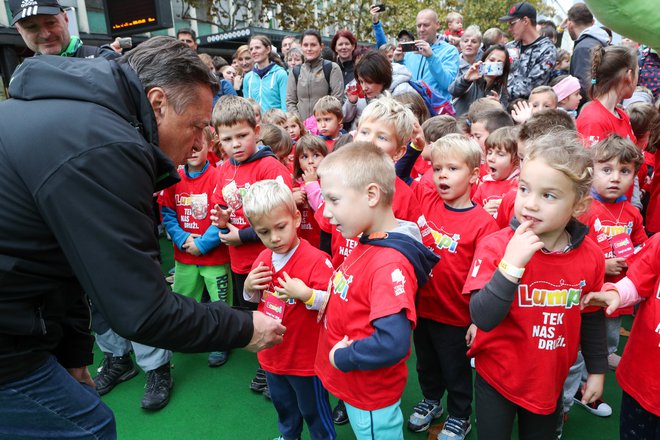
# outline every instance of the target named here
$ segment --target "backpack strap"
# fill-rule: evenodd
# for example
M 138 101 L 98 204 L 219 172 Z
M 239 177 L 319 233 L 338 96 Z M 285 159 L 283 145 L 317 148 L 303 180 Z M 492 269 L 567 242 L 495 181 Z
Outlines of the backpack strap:
M 293 67 L 293 74 L 295 79 L 295 83 L 297 84 L 299 77 L 301 69 L 301 65 L 299 64 Z
M 332 62 L 324 59 L 322 66 L 324 76 L 328 85 L 328 94 L 331 95 L 332 89 L 331 90 L 330 80 L 332 68 Z M 297 85 L 301 70 L 301 65 L 296 65 L 293 69 L 293 74 L 295 79 L 296 85 Z

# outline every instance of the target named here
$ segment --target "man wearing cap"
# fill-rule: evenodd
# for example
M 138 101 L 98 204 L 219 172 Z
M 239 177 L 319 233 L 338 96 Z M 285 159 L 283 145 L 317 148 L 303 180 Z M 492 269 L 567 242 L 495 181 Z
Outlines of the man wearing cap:
M 43 56 L 29 58 L 18 67 L 9 86 L 10 99 L 0 104 L 0 185 L 4 193 L 0 224 L 0 438 L 44 439 L 49 438 L 116 439 L 114 414 L 99 398 L 86 366 L 91 365 L 93 339 L 90 335 L 88 297 L 120 336 L 149 345 L 185 352 L 206 352 L 241 347 L 257 351 L 282 341 L 285 327 L 261 313 L 233 310 L 222 302 L 203 304 L 172 292 L 162 276 L 157 239 L 152 232 L 152 194 L 180 180 L 176 168 L 197 151 L 203 141 L 203 129 L 209 125 L 216 80 L 194 52 L 171 37 L 153 37 L 116 61 L 102 59 L 78 60 L 67 57 Z
M 498 20 L 508 23 L 509 31 L 513 39 L 506 47 L 512 60 L 511 70 L 508 79 L 508 89 L 510 100 L 520 98 L 527 99 L 534 88 L 548 83 L 551 72 L 556 62 L 556 49 L 552 42 L 546 36 L 541 36 L 536 27 L 536 9 L 530 4 L 526 2 L 521 2 L 513 5 L 509 10 L 507 15 Z
M 9 0 L 9 4 L 12 15 L 12 25 L 15 25 L 28 48 L 37 54 L 54 55 L 82 58 L 93 58 L 101 56 L 107 58 L 116 58 L 121 51 L 117 40 L 110 46 L 99 47 L 91 46 L 84 46 L 79 37 L 70 35 L 68 28 L 68 17 L 57 0 Z

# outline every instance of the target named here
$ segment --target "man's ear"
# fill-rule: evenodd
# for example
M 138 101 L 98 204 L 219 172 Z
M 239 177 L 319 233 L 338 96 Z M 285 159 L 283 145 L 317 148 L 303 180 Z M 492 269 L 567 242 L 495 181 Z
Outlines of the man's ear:
M 161 87 L 152 87 L 147 93 L 147 97 L 151 105 L 156 118 L 157 123 L 160 124 L 165 114 L 166 108 L 168 104 L 167 97 Z

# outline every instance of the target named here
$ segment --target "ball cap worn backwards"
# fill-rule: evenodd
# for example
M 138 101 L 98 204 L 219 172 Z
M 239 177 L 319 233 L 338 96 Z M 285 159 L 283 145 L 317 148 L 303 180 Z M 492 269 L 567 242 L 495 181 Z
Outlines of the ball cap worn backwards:
M 537 13 L 535 8 L 530 3 L 526 2 L 520 2 L 513 5 L 509 10 L 507 15 L 498 19 L 503 22 L 513 20 L 517 18 L 529 17 L 531 19 L 536 20 Z
M 18 21 L 31 16 L 40 15 L 57 15 L 63 10 L 57 0 L 9 0 L 9 4 L 13 19 L 11 24 L 13 25 Z

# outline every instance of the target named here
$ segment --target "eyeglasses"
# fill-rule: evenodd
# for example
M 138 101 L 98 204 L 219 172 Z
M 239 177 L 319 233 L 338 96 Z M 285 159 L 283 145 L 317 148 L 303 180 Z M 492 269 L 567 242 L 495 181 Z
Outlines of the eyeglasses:
M 517 19 L 513 20 L 508 23 L 508 27 L 512 27 L 516 24 L 522 20 L 520 19 Z

